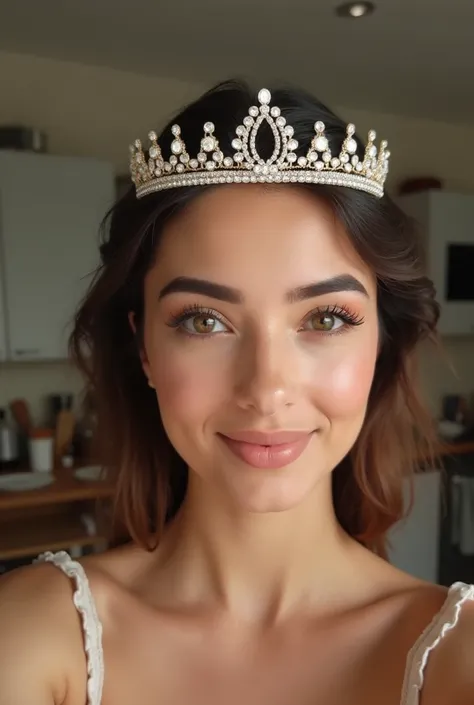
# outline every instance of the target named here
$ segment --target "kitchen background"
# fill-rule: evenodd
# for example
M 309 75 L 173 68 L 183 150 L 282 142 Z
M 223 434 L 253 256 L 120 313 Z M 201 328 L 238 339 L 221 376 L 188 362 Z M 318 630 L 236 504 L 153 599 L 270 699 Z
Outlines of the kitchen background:
M 260 32 L 269 23 L 266 0 L 248 7 L 246 50 L 241 51 L 241 6 L 228 5 L 226 17 L 214 0 L 195 6 L 182 1 L 160 7 L 146 0 L 135 3 L 84 3 L 77 7 L 54 0 L 39 4 L 23 0 L 0 11 L 0 407 L 6 410 L 5 426 L 16 430 L 9 405 L 16 400 L 26 400 L 39 445 L 44 441 L 44 427 L 54 424 L 51 394 L 69 394 L 83 443 L 65 444 L 56 458 L 55 481 L 41 489 L 21 491 L 7 483 L 0 493 L 0 563 L 6 568 L 44 548 L 73 547 L 78 554 L 87 547 L 104 548 L 106 532 L 99 529 L 114 489 L 95 477 L 93 450 L 84 451 L 84 439 L 93 423 L 93 408 L 82 418 L 83 381 L 66 359 L 66 325 L 97 261 L 97 226 L 127 170 L 129 142 L 163 123 L 178 108 L 214 82 L 230 75 L 244 75 L 257 82 L 264 78 L 290 80 L 311 89 L 363 133 L 375 124 L 379 135 L 388 140 L 392 156 L 388 189 L 419 219 L 427 239 L 430 272 L 438 288 L 443 310 L 441 325 L 443 352 L 424 346 L 418 353 L 424 394 L 436 418 L 449 417 L 441 430 L 452 438 L 465 427 L 464 452 L 445 457 L 448 479 L 441 503 L 440 472 L 417 477 L 415 506 L 410 520 L 393 533 L 392 560 L 411 571 L 442 583 L 458 579 L 474 581 L 474 478 L 474 435 L 468 431 L 474 419 L 474 168 L 474 91 L 470 90 L 474 61 L 471 43 L 474 10 L 460 0 L 445 1 L 377 1 L 374 12 L 357 18 L 337 15 L 338 2 L 323 3 L 325 8 L 300 0 L 290 7 L 281 2 L 272 3 L 272 35 Z M 20 437 L 17 474 L 29 464 L 28 443 Z M 90 471 L 77 479 L 73 468 L 84 464 Z M 304 35 L 312 25 L 318 27 L 317 37 Z M 178 32 L 163 32 L 163 26 L 180 27 Z M 296 23 L 288 35 L 288 20 L 293 16 Z M 69 397 L 63 400 L 64 412 L 69 412 Z M 99 511 L 95 504 L 97 497 L 104 499 Z M 285 45 L 284 57 L 275 48 Z

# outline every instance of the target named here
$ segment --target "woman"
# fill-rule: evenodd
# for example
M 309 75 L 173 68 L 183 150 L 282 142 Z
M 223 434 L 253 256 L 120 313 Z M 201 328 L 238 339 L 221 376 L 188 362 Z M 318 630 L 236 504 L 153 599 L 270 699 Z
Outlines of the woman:
M 109 231 L 101 248 L 102 266 L 78 314 L 72 341 L 77 362 L 88 375 L 97 401 L 107 467 L 117 472 L 117 506 L 131 541 L 105 554 L 74 562 L 65 554 L 43 556 L 39 564 L 7 577 L 0 590 L 0 705 L 154 705 L 158 704 L 337 705 L 460 705 L 474 702 L 471 648 L 474 588 L 457 584 L 450 592 L 398 571 L 384 559 L 387 530 L 402 516 L 402 485 L 431 446 L 429 419 L 417 396 L 412 359 L 417 342 L 434 334 L 438 313 L 431 283 L 422 275 L 420 251 L 410 222 L 383 191 L 389 156 L 384 142 L 377 149 L 371 132 L 367 145 L 322 104 L 297 91 L 254 92 L 233 82 L 218 87 L 184 110 L 158 139 L 153 132 L 148 153 L 137 141 L 131 156 L 135 188 L 113 208 Z

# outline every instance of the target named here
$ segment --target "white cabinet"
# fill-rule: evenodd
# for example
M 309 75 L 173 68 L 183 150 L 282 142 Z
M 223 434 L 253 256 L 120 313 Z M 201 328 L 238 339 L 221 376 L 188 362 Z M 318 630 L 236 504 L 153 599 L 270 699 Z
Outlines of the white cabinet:
M 433 190 L 421 193 L 400 197 L 399 204 L 406 212 L 418 221 L 426 238 L 428 275 L 433 280 L 441 307 L 441 315 L 439 325 L 440 334 L 449 336 L 474 335 L 474 196 Z
M 435 470 L 416 474 L 414 480 L 414 492 L 412 509 L 408 517 L 398 522 L 390 531 L 388 537 L 389 543 L 388 556 L 390 562 L 398 568 L 428 582 L 437 582 L 439 570 L 439 553 L 441 490 L 441 471 Z M 408 483 L 405 487 L 405 507 L 409 507 L 410 495 L 410 489 Z
M 7 360 L 45 360 L 67 357 L 67 339 L 73 314 L 90 281 L 90 275 L 98 264 L 99 224 L 114 199 L 114 177 L 111 165 L 96 160 L 7 151 L 0 151 L 0 235 L 2 258 L 4 333 Z M 0 351 L 3 346 L 0 332 Z M 0 322 L 2 316 L 0 299 Z
M 2 244 L 0 239 L 0 362 L 5 361 L 7 358 L 6 324 L 6 312 L 4 300 L 4 274 Z

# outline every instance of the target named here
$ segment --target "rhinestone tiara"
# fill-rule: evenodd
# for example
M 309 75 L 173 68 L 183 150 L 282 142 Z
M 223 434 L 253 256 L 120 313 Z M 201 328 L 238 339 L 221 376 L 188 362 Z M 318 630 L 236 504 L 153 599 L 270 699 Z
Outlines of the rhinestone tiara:
M 376 136 L 375 130 L 369 131 L 363 158 L 357 156 L 358 144 L 354 137 L 355 126 L 348 123 L 339 154 L 333 156 L 325 130 L 324 122 L 319 121 L 314 124 L 315 133 L 305 156 L 297 156 L 298 142 L 294 137 L 294 129 L 288 124 L 277 106 L 270 107 L 271 95 L 269 90 L 263 89 L 258 92 L 259 106 L 250 107 L 247 115 L 236 129 L 236 136 L 232 142 L 233 154 L 226 157 L 220 149 L 213 122 L 205 122 L 198 157 L 191 158 L 181 135 L 181 128 L 175 124 L 171 129 L 173 136 L 170 148 L 171 154 L 168 161 L 164 160 L 155 132 L 149 132 L 150 145 L 146 156 L 139 139 L 131 147 L 130 170 L 138 198 L 163 190 L 187 186 L 199 186 L 232 183 L 306 183 L 342 186 L 367 192 L 379 198 L 383 196 L 383 189 L 387 174 L 390 154 L 386 141 L 382 141 L 378 150 L 374 143 Z M 261 157 L 256 148 L 256 137 L 264 120 L 268 124 L 274 136 L 274 149 L 272 155 L 266 160 Z

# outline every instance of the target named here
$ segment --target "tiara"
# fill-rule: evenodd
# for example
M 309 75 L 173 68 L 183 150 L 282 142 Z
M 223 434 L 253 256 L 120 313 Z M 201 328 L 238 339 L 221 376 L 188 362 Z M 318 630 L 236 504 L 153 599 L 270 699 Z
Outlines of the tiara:
M 205 122 L 199 152 L 194 159 L 188 153 L 178 125 L 173 125 L 169 161 L 164 160 L 155 131 L 149 133 L 150 145 L 146 156 L 139 139 L 131 147 L 130 170 L 138 198 L 158 191 L 186 186 L 199 186 L 232 183 L 305 183 L 343 186 L 368 192 L 379 198 L 383 196 L 383 189 L 388 171 L 389 152 L 386 141 L 382 141 L 378 150 L 374 143 L 376 136 L 375 130 L 369 131 L 363 158 L 359 157 L 354 125 L 349 123 L 338 155 L 333 155 L 325 131 L 325 125 L 321 120 L 314 124 L 315 133 L 305 156 L 297 156 L 298 142 L 294 137 L 294 129 L 289 125 L 277 106 L 270 107 L 271 95 L 270 90 L 262 89 L 258 94 L 259 106 L 251 106 L 242 124 L 236 128 L 236 136 L 232 142 L 233 154 L 225 156 L 220 148 L 214 124 L 210 122 Z M 259 130 L 264 120 L 272 131 L 274 139 L 274 150 L 269 159 L 263 159 L 257 151 L 256 140 Z

